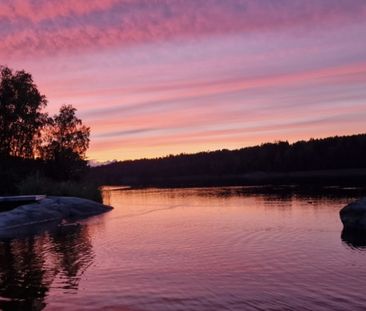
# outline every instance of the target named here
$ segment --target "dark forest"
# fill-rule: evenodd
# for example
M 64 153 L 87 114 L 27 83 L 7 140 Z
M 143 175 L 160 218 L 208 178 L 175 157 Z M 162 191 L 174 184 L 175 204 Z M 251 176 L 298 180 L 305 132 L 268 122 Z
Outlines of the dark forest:
M 257 184 L 268 182 L 304 182 L 308 183 L 327 182 L 364 182 L 366 173 L 362 170 L 366 168 L 366 134 L 348 136 L 339 136 L 322 139 L 312 139 L 308 141 L 299 141 L 292 144 L 285 141 L 264 144 L 257 146 L 244 148 L 236 150 L 222 150 L 210 152 L 202 152 L 195 154 L 187 154 L 173 155 L 161 158 L 116 162 L 92 169 L 92 177 L 103 184 L 123 184 L 137 186 L 195 186 Z

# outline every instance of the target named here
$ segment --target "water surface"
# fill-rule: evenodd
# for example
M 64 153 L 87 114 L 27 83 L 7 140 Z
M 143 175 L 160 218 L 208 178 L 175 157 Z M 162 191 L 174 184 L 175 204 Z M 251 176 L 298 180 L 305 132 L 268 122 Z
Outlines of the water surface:
M 253 192 L 250 188 L 161 189 L 129 190 L 113 188 L 104 192 L 104 201 L 116 208 L 111 212 L 82 221 L 80 226 L 56 229 L 52 226 L 41 228 L 30 236 L 20 236 L 0 241 L 0 308 L 7 310 L 160 310 L 364 310 L 366 306 L 366 243 L 362 237 L 342 233 L 342 226 L 338 215 L 340 208 L 354 199 L 351 195 L 326 196 L 302 195 L 284 192 L 270 194 Z

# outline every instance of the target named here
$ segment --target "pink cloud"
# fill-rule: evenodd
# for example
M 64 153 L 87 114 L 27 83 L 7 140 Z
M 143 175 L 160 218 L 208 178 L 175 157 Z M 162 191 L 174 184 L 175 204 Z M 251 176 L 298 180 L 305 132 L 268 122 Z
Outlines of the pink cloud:
M 100 160 L 143 157 L 220 148 L 236 148 L 270 140 L 287 139 L 292 140 L 338 134 L 348 134 L 365 131 L 366 99 L 366 64 L 365 51 L 366 2 L 362 0 L 261 0 L 123 0 L 89 1 L 3 0 L 0 4 L 0 63 L 15 68 L 30 71 L 40 89 L 49 99 L 48 111 L 53 114 L 61 104 L 70 103 L 77 107 L 81 117 L 92 129 L 92 138 L 89 156 Z
M 220 35 L 230 33 L 243 33 L 281 29 L 292 31 L 304 26 L 303 31 L 307 31 L 309 27 L 327 27 L 347 23 L 364 23 L 366 16 L 366 2 L 359 0 L 330 0 L 314 1 L 284 0 L 280 4 L 274 1 L 223 0 L 199 1 L 195 0 L 179 1 L 158 0 L 153 2 L 149 0 L 122 1 L 112 0 L 102 1 L 92 0 L 88 1 L 66 0 L 54 2 L 43 0 L 37 1 L 9 1 L 0 5 L 0 17 L 3 21 L 2 29 L 3 37 L 0 43 L 0 56 L 28 56 L 33 54 L 44 55 L 89 49 L 94 50 L 107 47 L 124 46 L 149 42 L 197 38 L 203 35 Z
M 7 18 L 15 21 L 18 19 L 25 19 L 35 23 L 45 20 L 52 19 L 59 17 L 66 17 L 72 15 L 82 15 L 89 14 L 93 12 L 98 12 L 110 9 L 116 4 L 122 2 L 118 0 L 90 0 L 86 1 L 64 0 L 50 1 L 44 0 L 40 1 L 20 0 L 4 0 L 0 5 L 0 18 Z

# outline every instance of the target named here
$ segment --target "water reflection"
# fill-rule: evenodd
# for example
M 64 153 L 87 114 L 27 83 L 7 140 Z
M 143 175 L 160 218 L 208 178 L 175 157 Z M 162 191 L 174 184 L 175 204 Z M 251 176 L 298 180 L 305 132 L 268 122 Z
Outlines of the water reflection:
M 52 282 L 55 272 L 50 269 L 44 269 L 43 244 L 45 238 L 41 239 L 36 239 L 32 237 L 24 240 L 19 240 L 7 241 L 1 244 L 0 257 L 0 294 L 2 298 L 0 302 L 0 307 L 4 310 L 40 310 L 45 306 L 44 299 Z
M 65 227 L 53 233 L 50 237 L 53 252 L 57 255 L 57 265 L 60 270 L 60 277 L 61 277 L 64 289 L 70 289 L 77 290 L 81 276 L 85 271 L 93 262 L 94 254 L 90 237 L 88 233 L 87 226 L 80 226 Z
M 316 185 L 299 186 L 297 185 L 264 185 L 264 186 L 228 187 L 196 188 L 194 189 L 200 189 L 197 195 L 204 196 L 230 197 L 235 196 L 251 196 L 256 195 L 261 196 L 265 195 L 266 199 L 289 200 L 295 197 L 298 198 L 308 198 L 313 200 L 324 199 L 346 198 L 347 197 L 351 198 L 364 196 L 366 192 L 366 187 L 331 187 Z
M 90 279 L 88 294 L 78 299 L 78 304 L 83 304 L 86 298 L 95 297 L 104 289 L 102 296 L 97 301 L 99 309 L 108 309 L 113 305 L 128 305 L 133 311 L 137 306 L 144 310 L 314 310 L 363 310 L 366 304 L 362 293 L 366 287 L 364 266 L 365 252 L 343 247 L 340 241 L 341 223 L 338 210 L 355 198 L 353 191 L 345 190 L 342 195 L 334 188 L 314 193 L 309 190 L 292 187 L 224 187 L 217 188 L 112 190 L 105 198 L 115 209 L 107 224 L 109 231 L 103 238 L 103 252 L 98 252 L 98 259 L 103 264 L 102 277 L 100 270 L 95 273 L 99 278 Z M 105 305 L 105 301 L 112 301 L 111 305 Z
M 46 306 L 45 299 L 52 286 L 59 280 L 61 284 L 58 286 L 65 290 L 77 290 L 80 278 L 83 273 L 90 265 L 93 262 L 94 256 L 87 226 L 79 226 L 60 227 L 50 232 L 45 232 L 41 235 L 24 238 L 11 239 L 0 242 L 0 310 L 41 310 Z
M 29 235 L 29 231 L 24 231 L 23 235 L 0 242 L 0 310 L 40 310 L 45 307 L 52 310 L 251 310 L 364 310 L 366 298 L 363 294 L 366 288 L 365 251 L 365 241 L 346 232 L 340 237 L 342 226 L 338 210 L 356 198 L 346 189 L 344 196 L 319 195 L 283 189 L 268 190 L 249 188 L 228 187 L 224 188 L 158 189 L 114 189 L 105 193 L 105 201 L 115 207 L 113 213 L 83 221 L 84 226 L 61 227 L 56 231 L 48 227 Z
M 342 241 L 346 243 L 349 246 L 353 248 L 362 249 L 366 249 L 366 231 L 344 229 L 342 232 L 341 237 Z

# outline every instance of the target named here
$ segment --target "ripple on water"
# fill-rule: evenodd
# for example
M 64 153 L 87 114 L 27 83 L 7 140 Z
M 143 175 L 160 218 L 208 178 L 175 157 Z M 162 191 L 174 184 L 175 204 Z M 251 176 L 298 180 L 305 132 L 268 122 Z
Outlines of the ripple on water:
M 128 311 L 165 310 L 364 310 L 366 299 L 365 241 L 363 237 L 341 232 L 338 211 L 347 199 L 292 196 L 281 197 L 272 195 L 248 194 L 238 188 L 213 189 L 131 190 L 111 190 L 108 200 L 116 208 L 110 213 L 84 221 L 81 225 L 67 231 L 45 232 L 30 237 L 0 242 L 0 309 L 19 310 L 32 306 L 34 310 L 48 309 L 53 310 L 124 310 Z

